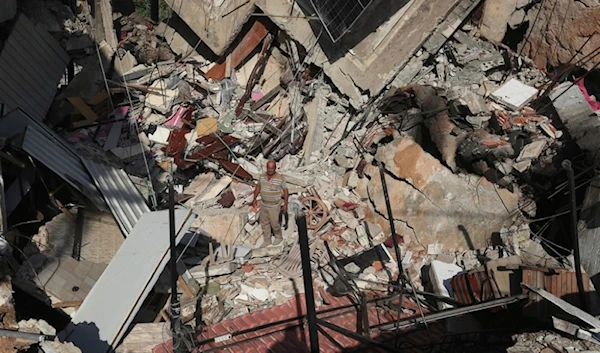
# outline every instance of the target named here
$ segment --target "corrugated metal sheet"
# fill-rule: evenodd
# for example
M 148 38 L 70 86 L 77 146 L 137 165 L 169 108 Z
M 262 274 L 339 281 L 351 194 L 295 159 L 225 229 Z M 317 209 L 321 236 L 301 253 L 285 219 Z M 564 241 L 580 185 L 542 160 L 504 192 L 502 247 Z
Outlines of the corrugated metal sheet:
M 127 237 L 144 213 L 150 212 L 150 210 L 141 194 L 125 172 L 122 170 L 93 162 L 89 160 L 82 159 L 83 163 L 88 170 L 105 199 L 108 205 L 119 224 L 123 232 Z
M 106 353 L 110 346 L 114 349 L 123 336 L 165 267 L 170 258 L 169 249 L 169 223 L 168 210 L 147 213 L 143 215 L 99 279 L 94 285 L 65 330 L 66 340 L 73 343 L 86 353 Z M 181 242 L 195 218 L 191 214 L 190 210 L 175 210 L 176 243 Z
M 104 200 L 80 159 L 76 154 L 66 147 L 61 138 L 58 138 L 40 125 L 32 124 L 27 127 L 22 147 L 29 155 L 36 159 L 66 181 L 77 190 L 87 197 L 100 209 L 104 211 L 108 211 Z
M 21 108 L 36 120 L 43 121 L 55 95 L 58 83 L 69 61 L 69 57 L 59 44 L 48 32 L 41 28 L 37 28 L 31 21 L 21 14 L 18 18 L 0 53 L 0 101 L 6 104 L 8 109 Z

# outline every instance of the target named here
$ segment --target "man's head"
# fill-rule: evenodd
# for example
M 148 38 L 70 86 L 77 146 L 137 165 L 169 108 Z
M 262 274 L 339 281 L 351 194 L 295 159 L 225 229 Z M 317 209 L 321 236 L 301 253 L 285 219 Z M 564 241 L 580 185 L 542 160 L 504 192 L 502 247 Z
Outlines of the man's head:
M 276 162 L 273 160 L 269 160 L 267 163 L 267 175 L 271 176 L 275 174 L 276 170 Z

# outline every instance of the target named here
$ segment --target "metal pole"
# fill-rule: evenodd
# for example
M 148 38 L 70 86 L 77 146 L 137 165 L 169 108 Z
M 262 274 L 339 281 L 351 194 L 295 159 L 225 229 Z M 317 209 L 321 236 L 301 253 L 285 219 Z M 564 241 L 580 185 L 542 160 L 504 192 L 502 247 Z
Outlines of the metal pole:
M 177 284 L 178 276 L 176 264 L 177 258 L 175 236 L 176 238 L 175 212 L 174 189 L 174 182 L 171 176 L 169 183 L 169 225 L 170 255 L 171 299 L 171 329 L 173 341 L 173 346 L 175 349 L 182 346 L 179 333 L 181 308 L 178 296 L 178 291 Z
M 578 289 L 581 308 L 587 312 L 587 304 L 582 275 L 581 268 L 579 244 L 577 224 L 577 216 L 576 193 L 574 172 L 570 160 L 564 160 L 561 165 L 567 172 L 568 177 L 570 194 L 571 222 L 571 233 L 573 246 L 575 267 L 576 277 Z
M 388 352 L 399 352 L 399 350 L 395 348 L 370 338 L 361 335 L 344 328 L 321 319 L 318 319 L 318 324 L 325 327 L 358 341 L 364 344 L 370 345 L 379 348 Z
M 403 276 L 404 272 L 402 265 L 402 259 L 397 237 L 396 238 L 396 233 L 392 211 L 388 193 L 387 184 L 385 178 L 385 169 L 382 162 L 378 161 L 378 163 L 383 191 L 386 204 L 387 212 L 391 230 L 394 247 L 395 252 L 399 269 L 399 275 L 395 283 L 400 283 L 400 278 Z
M 152 0 L 150 1 L 151 11 L 151 20 L 157 23 L 159 22 L 159 0 Z
M 0 329 L 0 337 L 9 337 L 27 340 L 29 341 L 42 342 L 49 340 L 51 341 L 54 340 L 55 336 L 25 332 L 15 331 L 3 329 Z
M 295 214 L 296 222 L 298 229 L 301 258 L 305 293 L 305 297 L 307 312 L 307 319 L 309 331 L 310 349 L 310 353 L 317 353 L 320 351 L 319 346 L 317 319 L 312 278 L 310 255 L 306 217 L 301 206 L 294 203 L 292 203 L 292 209 Z
M 501 298 L 453 309 L 449 309 L 442 311 L 426 315 L 425 317 L 420 317 L 418 316 L 402 320 L 396 323 L 391 323 L 380 325 L 376 325 L 371 329 L 376 329 L 380 331 L 395 330 L 399 328 L 414 327 L 425 322 L 430 323 L 436 321 L 459 316 L 480 311 L 498 307 L 515 303 L 528 298 L 524 293 L 516 296 Z

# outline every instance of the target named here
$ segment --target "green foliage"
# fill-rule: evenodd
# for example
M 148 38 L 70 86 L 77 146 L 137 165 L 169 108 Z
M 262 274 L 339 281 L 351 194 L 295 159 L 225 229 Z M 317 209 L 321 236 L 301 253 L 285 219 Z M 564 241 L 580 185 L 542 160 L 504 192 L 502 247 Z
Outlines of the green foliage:
M 137 13 L 142 16 L 147 18 L 151 18 L 151 0 L 133 0 L 134 5 Z M 159 21 L 166 21 L 170 14 L 171 10 L 168 4 L 163 0 L 159 0 Z

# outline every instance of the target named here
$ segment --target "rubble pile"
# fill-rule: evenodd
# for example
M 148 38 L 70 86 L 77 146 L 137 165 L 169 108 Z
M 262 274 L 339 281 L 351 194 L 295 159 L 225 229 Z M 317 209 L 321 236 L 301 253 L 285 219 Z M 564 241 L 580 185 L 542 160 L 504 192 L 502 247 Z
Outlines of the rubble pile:
M 172 23 L 154 22 L 134 12 L 125 15 L 101 8 L 102 26 L 92 26 L 90 9 L 83 3 L 77 16 L 51 1 L 48 6 L 61 30 L 51 30 L 74 62 L 74 77 L 63 78 L 46 122 L 52 129 L 32 120 L 19 147 L 4 146 L 13 164 L 6 174 L 13 186 L 21 182 L 20 171 L 30 159 L 44 184 L 43 198 L 53 211 L 36 209 L 40 226 L 34 234 L 2 233 L 11 245 L 30 238 L 10 259 L 28 264 L 14 268 L 13 284 L 48 305 L 76 319 L 93 297 L 100 297 L 103 274 L 132 258 L 148 278 L 121 325 L 170 321 L 169 299 L 181 293 L 181 318 L 199 329 L 287 303 L 304 293 L 300 237 L 303 233 L 293 216 L 301 209 L 306 216 L 308 248 L 317 308 L 328 304 L 328 294 L 343 296 L 353 292 L 375 299 L 403 289 L 420 312 L 387 302 L 387 309 L 408 315 L 504 300 L 498 307 L 525 301 L 536 306 L 542 298 L 527 286 L 541 286 L 570 303 L 576 286 L 552 287 L 552 283 L 574 282 L 575 261 L 529 227 L 536 218 L 537 179 L 558 174 L 566 145 L 590 152 L 596 145 L 588 132 L 598 127 L 595 121 L 580 123 L 600 108 L 580 79 L 555 86 L 556 80 L 504 46 L 484 39 L 488 21 L 478 27 L 462 18 L 434 51 L 428 41 L 414 53 L 382 94 L 374 95 L 360 107 L 337 88 L 324 69 L 314 64 L 314 53 L 265 17 L 253 20 L 218 60 L 179 34 Z M 277 162 L 277 171 L 285 180 L 289 194 L 289 213 L 281 212 L 282 243 L 266 245 L 254 202 L 256 184 L 272 159 Z M 190 211 L 177 232 L 177 294 L 173 292 L 167 245 L 154 238 L 168 207 L 171 185 L 177 212 Z M 591 348 L 550 333 L 515 335 L 516 345 L 509 351 L 582 351 Z M 511 16 L 532 10 L 534 3 L 523 3 L 505 10 Z M 522 315 L 544 322 L 549 316 L 528 307 Z M 37 151 L 41 147 L 56 147 L 56 160 Z M 112 345 L 121 340 L 125 328 L 112 337 L 101 337 Z M 593 292 L 592 275 L 583 274 L 584 287 Z M 33 133 L 41 135 L 37 145 L 30 140 Z
M 506 352 L 513 353 L 530 352 L 534 353 L 547 352 L 594 352 L 598 351 L 598 345 L 592 343 L 577 339 L 568 338 L 549 331 L 540 331 L 542 332 L 528 333 L 524 333 L 513 336 L 514 346 L 508 348 Z

